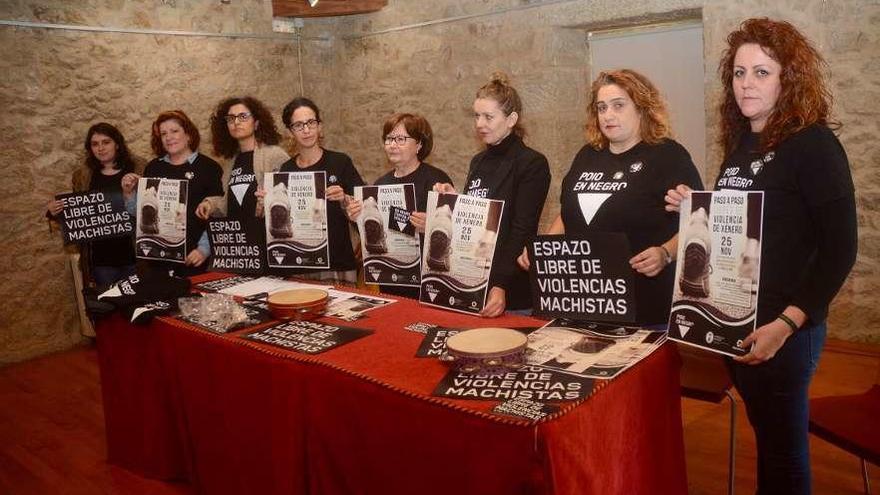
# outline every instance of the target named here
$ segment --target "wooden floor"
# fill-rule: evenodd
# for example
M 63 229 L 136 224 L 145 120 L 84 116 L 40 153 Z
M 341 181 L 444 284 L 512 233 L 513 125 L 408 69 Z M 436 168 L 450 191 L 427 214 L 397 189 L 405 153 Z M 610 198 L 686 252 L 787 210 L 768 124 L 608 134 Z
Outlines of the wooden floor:
M 95 349 L 86 346 L 23 363 L 0 368 L 0 494 L 30 495 L 62 493 L 72 495 L 84 494 L 157 495 L 193 493 L 188 486 L 146 480 L 121 469 L 106 464 L 103 415 Z M 683 399 L 683 414 L 690 493 L 694 495 L 726 493 L 728 413 L 728 404 L 715 404 Z M 831 343 L 822 356 L 812 390 L 814 396 L 862 393 L 874 382 L 880 363 L 877 353 L 853 351 L 850 346 Z M 862 487 L 858 459 L 816 438 L 811 438 L 815 494 L 862 494 Z M 742 494 L 753 493 L 755 465 L 754 439 L 740 403 L 737 439 L 737 463 L 736 492 Z M 875 493 L 880 493 L 880 468 L 869 466 Z

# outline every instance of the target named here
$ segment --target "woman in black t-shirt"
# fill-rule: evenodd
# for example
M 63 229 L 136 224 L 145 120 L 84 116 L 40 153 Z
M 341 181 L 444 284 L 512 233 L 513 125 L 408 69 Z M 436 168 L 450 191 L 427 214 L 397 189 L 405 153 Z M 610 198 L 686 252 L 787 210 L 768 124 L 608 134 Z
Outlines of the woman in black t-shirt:
M 299 277 L 340 282 L 357 283 L 357 263 L 353 248 L 349 223 L 342 204 L 346 197 L 352 195 L 354 186 L 363 186 L 364 182 L 348 155 L 321 147 L 322 133 L 322 123 L 317 105 L 308 98 L 297 97 L 285 106 L 282 116 L 283 123 L 290 132 L 296 144 L 296 155 L 281 166 L 280 172 L 326 172 L 326 192 L 330 269 L 321 271 L 309 270 L 285 270 L 285 273 L 294 273 Z
M 122 202 L 124 193 L 131 194 L 133 190 L 123 191 L 122 180 L 126 175 L 135 173 L 135 167 L 123 135 L 115 126 L 102 122 L 91 126 L 87 133 L 84 144 L 86 155 L 84 162 L 72 175 L 73 192 L 100 191 L 110 198 L 115 197 Z M 92 281 L 99 286 L 106 286 L 135 272 L 135 260 L 132 234 L 89 242 L 79 246 L 81 255 L 80 264 L 84 280 L 88 283 Z M 47 214 L 53 220 L 63 211 L 63 205 L 61 201 L 53 199 L 47 204 Z
M 560 198 L 560 213 L 546 233 L 581 237 L 594 232 L 620 232 L 626 235 L 632 252 L 636 254 L 628 261 L 634 272 L 636 322 L 643 325 L 665 325 L 668 319 L 675 271 L 672 264 L 677 250 L 678 215 L 665 211 L 663 198 L 670 185 L 685 183 L 695 187 L 701 187 L 700 178 L 688 152 L 678 143 L 672 140 L 667 111 L 658 90 L 646 77 L 632 70 L 625 69 L 600 73 L 592 85 L 587 113 L 587 144 L 578 152 L 562 184 Z M 524 251 L 520 259 L 522 267 L 528 267 L 528 259 Z
M 394 169 L 376 180 L 375 185 L 407 184 L 412 182 L 415 190 L 416 210 L 411 212 L 410 221 L 419 233 L 424 232 L 426 218 L 425 214 L 428 194 L 436 183 L 451 183 L 449 176 L 443 171 L 425 162 L 433 148 L 433 133 L 429 122 L 420 115 L 405 113 L 397 113 L 389 117 L 384 123 L 382 138 L 387 159 Z M 385 293 L 415 298 L 419 297 L 419 287 L 381 285 L 380 290 Z M 362 202 L 352 198 L 348 201 L 347 212 L 349 220 L 356 222 L 362 211 Z
M 160 113 L 154 122 L 151 131 L 151 146 L 157 157 L 147 164 L 143 174 L 145 178 L 154 177 L 188 181 L 186 211 L 186 243 L 187 253 L 183 264 L 159 261 L 151 261 L 149 265 L 152 269 L 164 269 L 173 270 L 178 276 L 189 276 L 204 272 L 207 267 L 207 260 L 210 254 L 205 221 L 196 216 L 196 208 L 207 197 L 224 195 L 221 180 L 222 171 L 218 163 L 209 157 L 198 152 L 200 137 L 198 129 L 185 113 L 179 109 Z M 130 181 L 129 187 L 136 188 L 137 176 L 126 176 L 123 180 L 123 188 Z
M 475 129 L 478 137 L 486 145 L 485 149 L 472 158 L 463 194 L 505 201 L 500 227 L 495 243 L 496 249 L 492 265 L 486 302 L 481 315 L 485 317 L 499 317 L 505 310 L 527 312 L 532 306 L 529 275 L 517 265 L 517 257 L 527 243 L 535 237 L 551 179 L 548 162 L 544 155 L 526 146 L 522 140 L 525 133 L 521 120 L 523 108 L 518 94 L 503 73 L 494 73 L 487 84 L 478 89 L 473 105 Z M 456 192 L 451 184 L 437 184 L 434 189 L 441 192 Z
M 858 242 L 854 188 L 846 153 L 831 129 L 839 126 L 830 122 L 831 98 L 823 77 L 822 58 L 808 40 L 788 22 L 765 19 L 747 19 L 727 38 L 728 46 L 719 65 L 725 90 L 721 110 L 720 142 L 726 155 L 714 188 L 764 192 L 764 205 L 756 330 L 743 341 L 742 348 L 751 348 L 747 354 L 728 361 L 732 379 L 745 403 L 755 433 L 758 452 L 758 493 L 808 494 L 811 490 L 808 431 L 808 388 L 825 339 L 827 310 L 855 262 Z M 668 209 L 676 210 L 690 189 L 683 185 L 667 192 Z

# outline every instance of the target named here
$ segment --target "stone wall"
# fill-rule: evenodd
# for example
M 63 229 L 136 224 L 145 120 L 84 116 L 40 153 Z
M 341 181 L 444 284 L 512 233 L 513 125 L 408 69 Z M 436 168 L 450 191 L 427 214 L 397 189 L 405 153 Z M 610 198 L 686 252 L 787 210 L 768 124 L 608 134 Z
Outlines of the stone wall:
M 474 93 L 495 69 L 507 72 L 524 99 L 528 143 L 548 156 L 554 179 L 542 219 L 545 225 L 558 214 L 559 183 L 576 151 L 583 145 L 582 131 L 589 64 L 586 31 L 605 28 L 661 22 L 682 18 L 703 18 L 706 73 L 693 75 L 702 78 L 706 84 L 707 140 L 707 170 L 701 171 L 705 182 L 712 182 L 720 162 L 720 148 L 713 143 L 717 136 L 716 110 L 721 90 L 716 70 L 726 35 L 747 17 L 765 16 L 789 20 L 811 38 L 829 62 L 829 77 L 835 98 L 834 116 L 844 124 L 839 135 L 849 155 L 857 190 L 861 239 L 858 263 L 832 307 L 830 335 L 842 339 L 880 343 L 880 313 L 873 299 L 879 288 L 878 200 L 880 149 L 877 139 L 880 111 L 880 5 L 875 1 L 832 2 L 791 0 L 773 1 L 674 0 L 620 1 L 611 0 L 535 1 L 504 0 L 415 2 L 392 0 L 385 10 L 372 14 L 340 19 L 336 55 L 341 74 L 343 149 L 351 154 L 369 180 L 386 171 L 380 141 L 382 119 L 393 111 L 423 112 L 435 130 L 435 151 L 429 161 L 446 169 L 459 186 L 464 181 L 470 157 L 480 148 L 473 138 L 470 110 Z
M 152 158 L 149 142 L 151 122 L 161 110 L 182 108 L 200 128 L 203 153 L 212 154 L 208 120 L 214 106 L 225 96 L 249 94 L 263 100 L 277 116 L 288 99 L 299 93 L 297 46 L 293 40 L 134 34 L 12 27 L 0 27 L 0 102 L 6 114 L 0 122 L 5 158 L 0 165 L 4 179 L 0 185 L 0 267 L 0 364 L 72 346 L 80 337 L 71 279 L 58 233 L 50 233 L 43 215 L 46 202 L 56 193 L 69 191 L 71 172 L 83 161 L 83 140 L 88 127 L 99 120 L 113 123 L 124 133 L 133 152 L 146 160 Z M 0 19 L 75 25 L 217 33 L 248 33 L 271 36 L 271 9 L 270 0 L 236 0 L 225 6 L 218 1 L 175 0 L 142 2 L 103 0 L 72 2 L 56 1 L 2 2 Z M 302 43 L 306 63 L 313 68 L 308 75 L 309 83 L 325 85 L 330 78 L 326 41 L 312 40 Z
M 876 1 L 766 0 L 725 1 L 721 0 L 444 0 L 432 2 L 393 0 L 381 12 L 349 17 L 305 20 L 304 40 L 299 46 L 292 40 L 109 33 L 0 26 L 0 101 L 6 112 L 0 123 L 7 159 L 0 165 L 7 180 L 0 183 L 0 276 L 0 364 L 68 347 L 80 340 L 71 288 L 58 235 L 49 233 L 41 213 L 49 196 L 67 189 L 71 172 L 82 159 L 82 136 L 90 124 L 103 119 L 121 127 L 136 154 L 149 159 L 149 124 L 160 110 L 182 107 L 199 125 L 206 143 L 209 138 L 207 119 L 214 104 L 226 95 L 249 93 L 266 101 L 278 116 L 284 103 L 300 92 L 299 57 L 302 52 L 303 91 L 321 105 L 327 147 L 348 152 L 368 181 L 387 171 L 380 139 L 383 120 L 394 111 L 422 112 L 433 125 L 437 144 L 429 161 L 446 169 L 459 186 L 463 183 L 470 157 L 480 149 L 472 134 L 471 106 L 474 93 L 495 69 L 507 72 L 524 98 L 527 142 L 549 157 L 554 179 L 543 217 L 545 225 L 558 214 L 558 184 L 583 141 L 582 132 L 589 63 L 586 30 L 695 17 L 703 19 L 706 66 L 705 80 L 709 145 L 703 179 L 711 182 L 720 161 L 714 112 L 720 93 L 716 68 L 726 34 L 746 17 L 765 16 L 788 19 L 804 31 L 828 58 L 837 118 L 845 125 L 839 134 L 848 152 L 857 187 L 861 244 L 857 266 L 832 308 L 830 335 L 848 340 L 879 342 L 880 311 L 871 296 L 880 289 L 880 217 L 877 212 L 880 193 L 878 127 L 880 123 L 880 5 Z M 163 0 L 135 2 L 119 0 L 19 0 L 0 4 L 0 19 L 108 27 L 264 35 L 271 33 L 270 0 L 234 0 L 227 5 L 214 0 Z

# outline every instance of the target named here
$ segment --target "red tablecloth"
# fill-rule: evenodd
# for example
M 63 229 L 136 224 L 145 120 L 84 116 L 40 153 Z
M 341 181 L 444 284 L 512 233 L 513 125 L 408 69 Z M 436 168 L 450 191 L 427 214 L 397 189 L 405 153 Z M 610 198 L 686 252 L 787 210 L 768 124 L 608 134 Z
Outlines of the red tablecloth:
M 373 329 L 374 334 L 313 357 L 239 339 L 240 333 L 219 336 L 166 317 L 143 327 L 130 325 L 118 316 L 103 321 L 96 327 L 106 419 L 109 461 L 145 476 L 160 479 L 190 478 L 199 493 L 218 494 L 472 494 L 590 494 L 687 493 L 679 395 L 679 359 L 673 347 L 666 345 L 620 377 L 598 385 L 592 396 L 579 405 L 570 404 L 550 420 L 534 423 L 488 413 L 497 402 L 444 399 L 430 395 L 447 370 L 439 361 L 413 357 L 423 336 L 403 329 L 408 323 L 427 322 L 460 329 L 487 325 L 487 320 L 421 306 L 407 299 L 369 313 L 369 318 L 350 324 L 329 318 L 327 322 Z M 512 316 L 490 321 L 492 326 L 537 326 L 543 322 L 529 318 Z

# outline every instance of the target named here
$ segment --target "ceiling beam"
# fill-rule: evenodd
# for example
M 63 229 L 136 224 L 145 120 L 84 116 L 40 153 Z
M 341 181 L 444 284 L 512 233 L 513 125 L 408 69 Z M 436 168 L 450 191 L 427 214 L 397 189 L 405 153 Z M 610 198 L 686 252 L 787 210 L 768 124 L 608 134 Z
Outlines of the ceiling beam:
M 272 0 L 273 8 L 273 16 L 278 17 L 318 17 L 335 16 L 359 14 L 378 11 L 387 5 L 387 0 L 320 0 L 314 8 L 310 7 L 307 0 Z

